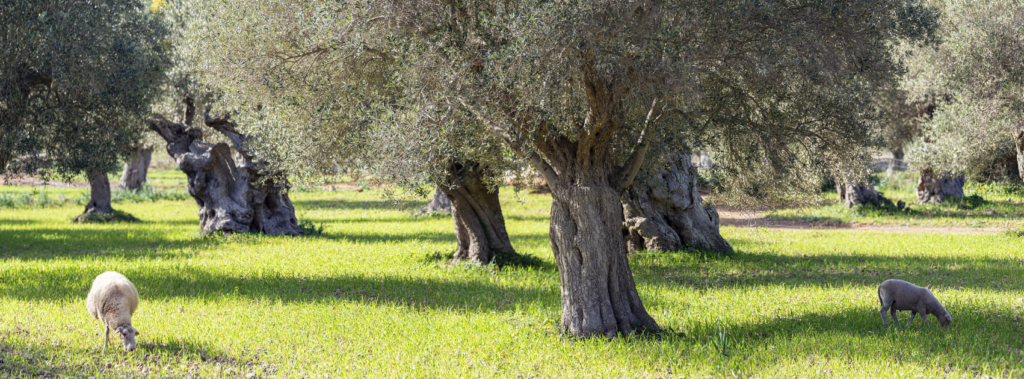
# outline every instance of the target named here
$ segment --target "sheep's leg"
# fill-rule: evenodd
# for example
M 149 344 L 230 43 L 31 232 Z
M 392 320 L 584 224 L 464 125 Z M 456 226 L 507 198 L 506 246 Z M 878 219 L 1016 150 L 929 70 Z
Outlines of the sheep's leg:
M 894 324 L 898 326 L 899 322 L 897 314 L 897 310 L 894 308 L 890 308 L 890 313 L 894 322 Z
M 913 320 L 917 314 L 917 311 L 911 311 L 911 316 L 908 322 L 908 325 L 906 326 L 910 327 L 912 323 Z
M 886 311 L 892 306 L 890 305 L 885 305 L 883 302 L 880 312 L 883 322 L 883 326 L 887 326 L 887 318 Z
M 105 326 L 105 337 L 103 346 L 102 351 L 105 352 L 105 350 L 107 347 L 109 340 L 109 336 L 110 330 L 109 326 Z
M 918 311 L 921 315 L 922 319 L 923 318 L 926 325 L 926 327 L 930 326 L 928 320 L 928 314 L 925 309 L 919 309 Z

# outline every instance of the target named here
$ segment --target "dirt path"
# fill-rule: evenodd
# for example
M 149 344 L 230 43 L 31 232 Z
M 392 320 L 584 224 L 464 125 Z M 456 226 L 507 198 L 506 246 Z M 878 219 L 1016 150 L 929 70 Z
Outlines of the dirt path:
M 823 230 L 847 230 L 870 231 L 881 231 L 895 233 L 945 233 L 968 234 L 989 234 L 1006 232 L 1006 228 L 939 227 L 925 226 L 921 227 L 897 225 L 878 225 L 851 223 L 831 221 L 827 222 L 820 222 L 793 220 L 766 220 L 762 211 L 743 211 L 728 209 L 719 210 L 720 225 L 748 228 L 762 228 L 782 230 L 812 229 Z

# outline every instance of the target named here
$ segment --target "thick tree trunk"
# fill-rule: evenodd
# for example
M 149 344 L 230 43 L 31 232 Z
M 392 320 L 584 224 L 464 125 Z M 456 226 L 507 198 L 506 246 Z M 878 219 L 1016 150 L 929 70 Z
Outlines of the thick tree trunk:
M 714 206 L 701 206 L 702 199 L 696 187 L 696 171 L 692 166 L 690 154 L 674 154 L 667 157 L 667 167 L 643 181 L 651 187 L 638 190 L 635 185 L 623 195 L 621 200 L 625 214 L 624 233 L 627 237 L 627 248 L 630 253 L 638 250 L 659 251 L 679 250 L 685 247 L 692 247 L 721 252 L 732 251 L 731 245 L 719 233 L 718 214 Z
M 656 321 L 647 312 L 638 294 L 628 262 L 626 244 L 622 234 L 623 210 L 620 191 L 606 185 L 576 185 L 561 180 L 553 191 L 550 232 L 551 244 L 560 272 L 562 300 L 562 326 L 568 332 L 575 335 L 603 335 L 610 338 L 620 333 L 628 334 L 635 330 L 659 331 Z
M 151 160 L 153 148 L 136 148 L 132 158 L 124 164 L 122 176 L 119 184 L 122 189 L 137 190 L 141 188 L 146 181 L 148 170 Z
M 448 170 L 450 186 L 442 184 L 437 187 L 450 199 L 458 244 L 458 249 L 454 256 L 454 260 L 467 260 L 486 264 L 491 262 L 497 254 L 506 253 L 515 254 L 506 230 L 497 189 L 491 190 L 483 180 L 488 173 L 486 169 L 475 163 L 449 165 Z
M 190 99 L 186 99 L 185 117 L 182 123 L 168 121 L 158 114 L 149 119 L 150 128 L 160 134 L 167 142 L 167 151 L 175 160 L 181 170 L 187 175 L 189 192 L 199 206 L 200 227 L 203 232 L 257 232 L 274 235 L 302 235 L 294 214 L 294 208 L 287 194 L 288 184 L 282 172 L 265 172 L 264 168 L 256 164 L 245 143 L 249 138 L 239 133 L 227 116 L 215 119 L 210 116 L 208 107 L 205 119 L 206 125 L 220 132 L 231 141 L 238 153 L 238 160 L 232 159 L 232 148 L 224 143 L 211 144 L 203 141 L 202 130 L 191 126 L 194 115 L 194 108 Z
M 937 176 L 931 169 L 922 170 L 917 189 L 918 203 L 940 203 L 949 198 L 960 198 L 964 197 L 963 188 L 965 180 L 963 175 L 954 175 L 947 173 L 941 176 Z
M 440 212 L 452 212 L 452 203 L 446 194 L 442 192 L 440 186 L 436 190 L 430 202 L 425 207 L 420 210 L 421 213 Z
M 884 197 L 882 193 L 875 190 L 872 184 L 865 183 L 851 184 L 837 184 L 837 189 L 840 198 L 849 208 L 858 205 L 894 206 L 898 209 L 903 209 L 905 205 L 902 201 L 898 201 L 895 205 L 890 199 Z

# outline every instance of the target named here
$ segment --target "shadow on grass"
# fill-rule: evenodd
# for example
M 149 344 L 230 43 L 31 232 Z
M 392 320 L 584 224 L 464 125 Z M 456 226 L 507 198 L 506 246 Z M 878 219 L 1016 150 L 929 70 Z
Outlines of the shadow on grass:
M 476 310 L 506 310 L 518 303 L 540 302 L 556 308 L 560 303 L 557 288 L 539 289 L 502 286 L 491 283 L 485 276 L 478 279 L 444 280 L 393 276 L 381 277 L 346 276 L 310 278 L 274 274 L 252 277 L 227 276 L 181 265 L 141 268 L 126 265 L 119 270 L 134 283 L 142 299 L 161 300 L 180 298 L 216 300 L 237 298 L 290 302 L 351 301 L 408 306 L 414 308 Z M 65 300 L 75 302 L 84 301 L 91 282 L 102 270 L 90 269 L 71 270 L 59 268 L 28 268 L 7 271 L 0 279 L 0 297 L 30 301 Z
M 36 228 L 0 234 L 0 259 L 26 259 L 30 260 L 62 258 L 78 259 L 83 258 L 94 258 L 102 256 L 121 257 L 128 259 L 147 258 L 187 258 L 200 250 L 224 242 L 217 239 L 199 237 L 181 240 L 168 239 L 164 233 L 156 233 L 138 229 L 123 223 L 124 227 L 107 227 L 100 229 L 68 229 Z
M 382 200 L 353 201 L 340 199 L 324 199 L 322 200 L 293 200 L 293 205 L 297 211 L 305 211 L 317 209 L 361 209 L 384 210 L 412 210 L 420 208 L 427 204 L 425 201 L 410 201 L 402 202 L 400 206 L 393 202 Z
M 103 337 L 90 338 L 85 347 L 71 348 L 40 343 L 46 336 L 26 334 L 24 329 L 18 334 L 0 335 L 0 375 L 5 374 L 14 377 L 64 378 L 109 377 L 113 378 L 134 377 L 145 377 L 150 375 L 153 367 L 164 367 L 161 377 L 178 377 L 195 376 L 196 372 L 188 372 L 195 366 L 220 366 L 233 367 L 242 372 L 259 371 L 259 363 L 251 357 L 238 357 L 217 349 L 176 339 L 167 340 L 160 338 L 154 341 L 147 337 L 138 339 L 138 349 L 134 352 L 124 352 L 119 339 L 113 335 L 106 353 L 101 352 Z
M 783 256 L 779 255 L 749 254 L 738 251 L 731 257 L 714 257 L 706 260 L 691 252 L 646 253 L 652 258 L 641 257 L 632 262 L 637 280 L 667 286 L 681 286 L 703 289 L 762 286 L 769 284 L 784 284 L 788 286 L 876 286 L 886 279 L 897 278 L 933 289 L 954 288 L 966 288 L 1004 291 L 1009 290 L 1024 291 L 1024 281 L 1019 274 L 1024 271 L 1024 260 L 1019 258 L 993 259 L 988 258 L 968 259 L 953 257 L 888 257 L 845 255 Z M 675 260 L 674 264 L 657 263 L 659 260 Z M 652 254 L 665 254 L 669 255 L 655 258 Z
M 983 372 L 974 370 L 984 366 L 1001 371 L 1017 369 L 1017 374 L 1021 373 L 1020 365 L 1024 360 L 1024 342 L 1014 333 L 1006 333 L 1021 328 L 1021 319 L 1002 310 L 979 310 L 980 306 L 968 305 L 972 308 L 957 307 L 949 309 L 956 320 L 947 328 L 941 328 L 934 316 L 929 316 L 929 327 L 918 317 L 908 326 L 909 312 L 899 312 L 901 325 L 883 326 L 878 307 L 865 306 L 849 307 L 832 312 L 804 313 L 777 316 L 766 320 L 738 323 L 702 321 L 685 332 L 691 338 L 709 342 L 722 354 L 722 344 L 732 357 L 741 356 L 749 350 L 761 350 L 783 344 L 821 343 L 832 339 L 836 344 L 834 348 L 819 352 L 819 357 L 831 356 L 835 359 L 844 359 L 849 356 L 857 356 L 859 361 L 877 360 L 906 363 L 914 362 L 927 366 L 935 365 L 934 357 L 945 355 L 951 364 L 980 376 Z M 852 340 L 858 340 L 859 351 L 847 344 Z M 780 351 L 786 351 L 788 347 L 780 346 Z

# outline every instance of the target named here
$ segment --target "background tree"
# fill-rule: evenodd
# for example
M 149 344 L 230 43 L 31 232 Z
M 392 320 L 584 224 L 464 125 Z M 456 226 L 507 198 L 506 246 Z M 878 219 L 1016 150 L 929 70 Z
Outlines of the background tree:
M 5 27 L 0 34 L 0 52 L 4 57 L 0 64 L 0 171 L 8 175 L 41 173 L 50 177 L 69 181 L 75 174 L 84 173 L 90 181 L 91 195 L 84 214 L 111 214 L 110 187 L 106 174 L 114 169 L 117 162 L 128 157 L 145 128 L 145 117 L 159 89 L 165 65 L 161 43 L 166 34 L 166 29 L 160 18 L 150 13 L 147 4 L 135 1 L 12 0 L 0 3 L 0 19 Z
M 941 0 L 928 0 L 929 4 L 942 11 L 938 33 L 941 44 L 930 46 L 903 45 L 908 72 L 902 83 L 913 99 L 920 100 L 933 93 L 950 94 L 951 101 L 942 103 L 926 126 L 925 135 L 908 149 L 908 162 L 938 176 L 948 172 L 981 179 L 986 178 L 993 163 L 1002 161 L 1015 150 L 1020 172 L 1024 173 L 1024 103 L 1024 6 L 1019 1 L 977 0 L 966 3 Z

